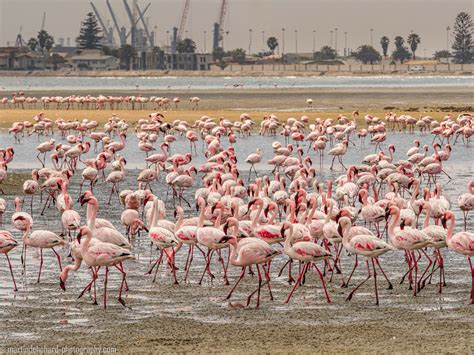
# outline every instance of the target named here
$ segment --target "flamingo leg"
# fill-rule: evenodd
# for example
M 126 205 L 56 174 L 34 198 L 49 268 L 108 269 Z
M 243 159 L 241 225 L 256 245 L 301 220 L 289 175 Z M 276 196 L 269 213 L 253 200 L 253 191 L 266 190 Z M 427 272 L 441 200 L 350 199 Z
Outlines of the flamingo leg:
M 323 289 L 326 297 L 327 303 L 330 303 L 330 299 L 327 290 L 324 278 L 321 271 L 319 269 L 315 263 L 313 263 L 313 267 L 315 268 L 318 273 L 323 286 Z
M 376 305 L 379 305 L 378 289 L 377 280 L 377 274 L 376 272 L 374 258 L 371 258 L 372 266 L 373 270 L 374 282 L 374 290 L 376 298 Z
M 108 308 L 107 307 L 107 289 L 108 277 L 108 273 L 109 271 L 108 266 L 106 266 L 104 284 L 104 309 Z
M 262 267 L 267 282 L 268 292 L 269 290 L 270 300 L 274 301 L 273 300 L 273 296 L 270 283 L 270 273 L 269 268 L 270 270 L 270 265 L 271 261 L 269 261 L 268 264 L 268 269 L 265 269 L 265 267 L 263 264 Z
M 52 248 L 52 250 L 56 256 L 58 261 L 59 269 L 60 267 L 60 272 L 62 272 L 61 258 L 59 254 L 58 254 L 54 248 Z
M 417 296 L 417 289 L 418 271 L 418 259 L 415 258 L 415 253 L 416 252 L 412 251 L 412 257 L 414 261 L 414 274 L 415 272 L 414 281 L 414 286 L 413 291 L 414 296 Z
M 380 270 L 382 274 L 386 280 L 388 284 L 388 289 L 393 289 L 393 285 L 392 284 L 385 273 L 379 262 L 378 257 L 375 257 L 375 261 Z
M 351 279 L 353 274 L 357 268 L 358 266 L 358 256 L 356 253 L 354 266 L 347 280 L 341 287 L 343 287 L 347 288 Z
M 469 256 L 468 259 L 469 265 L 471 269 L 471 277 L 472 281 L 471 292 L 471 297 L 470 301 L 467 302 L 470 304 L 474 304 L 474 269 L 472 264 L 471 259 Z
M 305 264 L 303 268 L 302 268 L 300 273 L 294 285 L 285 302 L 283 303 L 288 303 L 292 295 L 300 283 L 301 280 L 303 276 L 307 270 L 309 264 Z
M 8 254 L 7 253 L 5 254 L 8 264 L 12 279 L 14 286 L 14 291 L 17 291 L 18 290 L 17 287 L 13 272 L 12 267 Z
M 243 267 L 242 270 L 241 274 L 234 285 L 231 289 L 227 296 L 226 295 L 226 299 L 230 299 L 231 296 L 234 291 L 239 283 L 240 283 L 243 278 L 244 278 L 246 270 L 246 267 Z
M 40 283 L 40 279 L 42 270 L 43 262 L 43 255 L 42 248 L 40 248 L 40 263 L 39 272 L 37 280 L 37 283 Z
M 160 250 L 160 255 L 155 264 L 156 266 L 156 268 L 153 280 L 152 279 L 153 284 L 156 280 L 157 274 L 159 270 L 159 267 L 162 261 L 163 255 L 163 250 Z M 151 274 L 151 271 L 150 272 Z
M 350 301 L 357 290 L 366 282 L 371 278 L 371 274 L 370 267 L 367 259 L 366 262 L 366 263 L 368 274 L 367 278 L 365 279 L 361 282 L 351 291 L 346 299 L 346 301 Z
M 122 282 L 119 291 L 118 300 L 125 308 L 126 306 L 124 301 L 122 298 L 122 292 L 124 284 L 126 285 L 126 290 L 128 290 L 128 286 L 126 283 L 126 274 L 123 268 L 122 262 L 121 264 L 120 262 L 120 266 L 116 265 L 115 266 L 122 274 Z

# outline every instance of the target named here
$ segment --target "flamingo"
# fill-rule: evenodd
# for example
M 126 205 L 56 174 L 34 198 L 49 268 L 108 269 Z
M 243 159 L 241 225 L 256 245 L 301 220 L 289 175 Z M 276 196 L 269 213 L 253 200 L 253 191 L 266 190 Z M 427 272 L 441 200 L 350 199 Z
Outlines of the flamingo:
M 105 266 L 104 293 L 104 310 L 107 306 L 107 287 L 109 267 L 113 266 L 118 269 L 122 276 L 122 283 L 119 292 L 118 301 L 124 306 L 126 305 L 121 296 L 124 283 L 125 283 L 126 274 L 121 264 L 122 262 L 135 259 L 129 250 L 125 249 L 113 244 L 101 242 L 97 240 L 91 243 L 93 233 L 89 227 L 82 226 L 77 236 L 78 241 L 81 246 L 81 254 L 84 262 L 91 268 L 93 276 L 91 282 L 84 288 L 79 297 L 81 297 L 94 284 L 98 277 L 98 272 L 100 268 Z M 85 235 L 85 239 L 81 244 L 81 238 Z M 95 298 L 93 303 L 97 303 L 96 298 Z
M 412 286 L 412 268 L 415 272 L 413 284 L 414 296 L 416 296 L 419 288 L 418 277 L 418 260 L 420 259 L 415 257 L 415 250 L 420 250 L 432 244 L 433 240 L 428 235 L 422 231 L 406 226 L 403 228 L 397 227 L 400 217 L 400 212 L 399 208 L 395 206 L 390 206 L 389 212 L 392 218 L 388 228 L 388 234 L 391 244 L 397 249 L 406 251 L 408 256 L 407 260 L 410 277 L 410 290 Z M 413 263 L 413 268 L 411 267 L 411 263 Z M 427 254 L 423 251 L 422 251 L 425 255 Z
M 467 256 L 469 265 L 471 270 L 472 285 L 471 290 L 471 298 L 468 302 L 468 304 L 474 304 L 474 268 L 472 264 L 471 259 L 474 255 L 474 233 L 470 232 L 459 232 L 453 235 L 454 226 L 455 218 L 454 214 L 450 211 L 446 211 L 443 215 L 443 223 L 446 227 L 446 221 L 450 220 L 450 223 L 446 237 L 446 243 L 449 249 L 454 251 L 459 254 Z
M 253 169 L 257 178 L 258 174 L 255 168 L 255 164 L 256 164 L 260 163 L 262 159 L 263 153 L 260 148 L 258 148 L 255 153 L 250 154 L 244 161 L 250 164 L 250 168 L 249 172 L 248 181 L 250 181 L 252 171 L 252 167 Z
M 463 213 L 464 223 L 464 229 L 466 232 L 467 226 L 467 216 L 469 212 L 469 211 L 474 210 L 474 181 L 471 181 L 468 185 L 468 192 L 463 194 L 458 197 L 458 204 Z
M 331 170 L 333 170 L 333 165 L 336 157 L 337 157 L 339 162 L 343 168 L 347 170 L 342 161 L 342 157 L 346 154 L 348 146 L 348 141 L 349 140 L 345 139 L 341 143 L 337 145 L 328 152 L 328 155 L 333 155 L 332 163 L 330 169 Z
M 389 283 L 389 289 L 391 289 L 392 285 L 386 276 L 379 262 L 378 257 L 390 251 L 396 250 L 394 247 L 373 235 L 369 231 L 369 234 L 361 234 L 365 232 L 351 229 L 347 232 L 342 234 L 342 245 L 350 253 L 367 257 L 366 263 L 368 272 L 368 276 L 351 291 L 346 299 L 347 300 L 351 300 L 356 291 L 369 279 L 373 276 L 374 280 L 374 291 L 376 299 L 376 306 L 379 302 L 377 280 L 377 272 L 375 266 L 376 263 L 377 265 Z M 343 217 L 339 220 L 340 226 L 350 226 L 350 219 L 347 217 Z M 371 274 L 369 260 L 371 261 L 373 274 Z
M 299 275 L 291 291 L 287 297 L 285 303 L 288 303 L 292 295 L 300 283 L 305 273 L 309 271 L 312 266 L 318 273 L 322 283 L 327 302 L 330 303 L 330 299 L 326 287 L 323 275 L 315 263 L 317 261 L 330 259 L 332 258 L 332 254 L 324 248 L 313 242 L 305 241 L 301 241 L 291 244 L 291 240 L 293 240 L 293 232 L 294 234 L 293 224 L 289 222 L 284 222 L 282 226 L 282 235 L 288 229 L 290 234 L 286 237 L 284 245 L 284 253 L 292 259 L 303 262 L 303 266 Z
M 62 238 L 56 234 L 50 231 L 46 230 L 36 230 L 33 232 L 31 232 L 31 224 L 29 219 L 22 216 L 18 216 L 15 220 L 20 220 L 24 223 L 26 228 L 23 235 L 22 241 L 23 239 L 22 264 L 25 271 L 26 265 L 27 246 L 35 247 L 40 249 L 40 264 L 39 271 L 37 279 L 37 283 L 40 283 L 40 279 L 43 265 L 43 249 L 51 249 L 57 258 L 60 271 L 62 271 L 61 258 L 54 248 L 60 246 L 66 245 L 66 241 Z
M 18 291 L 10 259 L 8 255 L 9 252 L 18 245 L 17 241 L 14 238 L 12 234 L 8 231 L 4 230 L 0 230 L 0 254 L 4 254 L 6 258 L 12 279 L 14 287 L 14 291 Z
M 265 243 L 251 242 L 239 247 L 237 242 L 237 238 L 235 235 L 231 236 L 224 235 L 220 241 L 220 243 L 224 243 L 230 245 L 230 264 L 242 268 L 241 274 L 232 288 L 227 298 L 228 299 L 237 286 L 244 277 L 247 267 L 256 266 L 258 275 L 258 288 L 249 295 L 247 299 L 247 306 L 249 306 L 252 297 L 257 291 L 257 299 L 256 306 L 258 309 L 260 302 L 260 290 L 264 284 L 260 269 L 261 266 L 266 280 L 265 283 L 270 283 L 270 277 L 264 265 L 269 263 L 274 257 L 280 253 L 268 244 Z

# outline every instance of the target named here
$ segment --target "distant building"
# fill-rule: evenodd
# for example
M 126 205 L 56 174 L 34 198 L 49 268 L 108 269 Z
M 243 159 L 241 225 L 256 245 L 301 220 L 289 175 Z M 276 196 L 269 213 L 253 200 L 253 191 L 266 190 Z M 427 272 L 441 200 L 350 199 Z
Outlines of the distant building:
M 29 51 L 27 48 L 9 47 L 2 47 L 0 50 L 0 69 L 17 70 L 30 70 L 43 68 L 43 56 L 41 53 Z
M 172 54 L 168 53 L 164 55 L 164 68 L 170 70 L 210 70 L 210 65 L 213 64 L 213 58 L 212 54 L 206 53 L 178 53 Z
M 102 50 L 82 50 L 79 54 L 71 57 L 69 59 L 72 65 L 75 70 L 110 70 L 119 69 L 119 59 L 113 56 L 107 55 L 103 55 Z

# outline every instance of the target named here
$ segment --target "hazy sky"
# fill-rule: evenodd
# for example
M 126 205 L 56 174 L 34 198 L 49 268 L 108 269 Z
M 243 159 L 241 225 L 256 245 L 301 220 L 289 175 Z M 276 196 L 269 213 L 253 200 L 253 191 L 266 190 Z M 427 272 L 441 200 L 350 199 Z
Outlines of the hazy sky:
M 285 27 L 285 52 L 295 51 L 295 30 L 297 30 L 298 52 L 311 51 L 313 47 L 313 30 L 316 30 L 316 49 L 330 42 L 330 30 L 338 29 L 338 49 L 341 54 L 344 47 L 344 32 L 347 32 L 348 48 L 355 48 L 363 43 L 370 43 L 370 28 L 374 28 L 373 37 L 374 46 L 379 49 L 379 40 L 382 35 L 386 35 L 392 40 L 397 35 L 401 35 L 405 38 L 412 30 L 419 34 L 421 39 L 419 54 L 422 55 L 425 48 L 428 55 L 436 50 L 446 48 L 446 26 L 452 26 L 456 14 L 462 10 L 473 14 L 474 0 L 228 0 L 228 11 L 225 28 L 230 32 L 225 39 L 226 48 L 241 47 L 248 50 L 249 42 L 249 29 L 252 28 L 252 52 L 263 49 L 262 30 L 266 37 L 273 35 L 281 41 L 282 33 L 281 29 Z M 5 46 L 9 41 L 12 46 L 21 25 L 23 37 L 27 39 L 35 35 L 40 28 L 44 10 L 46 12 L 46 22 L 45 29 L 57 39 L 70 37 L 72 42 L 78 34 L 80 23 L 87 12 L 91 11 L 90 0 L 0 0 L 0 46 Z M 203 31 L 207 31 L 207 49 L 212 48 L 212 25 L 217 19 L 220 0 L 191 0 L 191 6 L 186 27 L 189 36 L 195 40 L 200 50 L 204 48 L 204 35 Z M 138 0 L 142 8 L 151 1 L 151 6 L 147 13 L 151 27 L 157 26 L 157 44 L 166 44 L 166 31 L 178 25 L 185 0 Z M 110 0 L 121 25 L 129 25 L 122 0 Z M 104 0 L 93 0 L 105 21 L 111 20 Z M 131 5 L 133 0 L 127 0 Z

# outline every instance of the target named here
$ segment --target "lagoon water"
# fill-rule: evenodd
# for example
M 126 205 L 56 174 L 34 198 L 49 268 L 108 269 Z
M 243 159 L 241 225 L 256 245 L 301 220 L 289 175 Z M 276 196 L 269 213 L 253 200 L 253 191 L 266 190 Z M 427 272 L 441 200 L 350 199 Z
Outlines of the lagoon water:
M 414 88 L 431 87 L 445 87 L 474 88 L 474 79 L 470 76 L 383 76 L 357 77 L 338 76 L 322 77 L 318 76 L 304 77 L 287 76 L 277 77 L 270 76 L 262 77 L 243 76 L 239 77 L 182 77 L 167 76 L 163 77 L 103 77 L 99 78 L 93 77 L 0 77 L 0 91 L 28 90 L 33 91 L 55 91 L 64 90 L 79 91 L 84 90 L 95 91 L 100 90 L 129 91 L 138 89 L 143 90 L 197 89 L 202 90 L 213 90 L 225 88 L 232 89 L 234 85 L 240 85 L 247 89 L 270 88 L 298 88 L 302 89 L 313 88 L 391 88 L 410 87 Z

